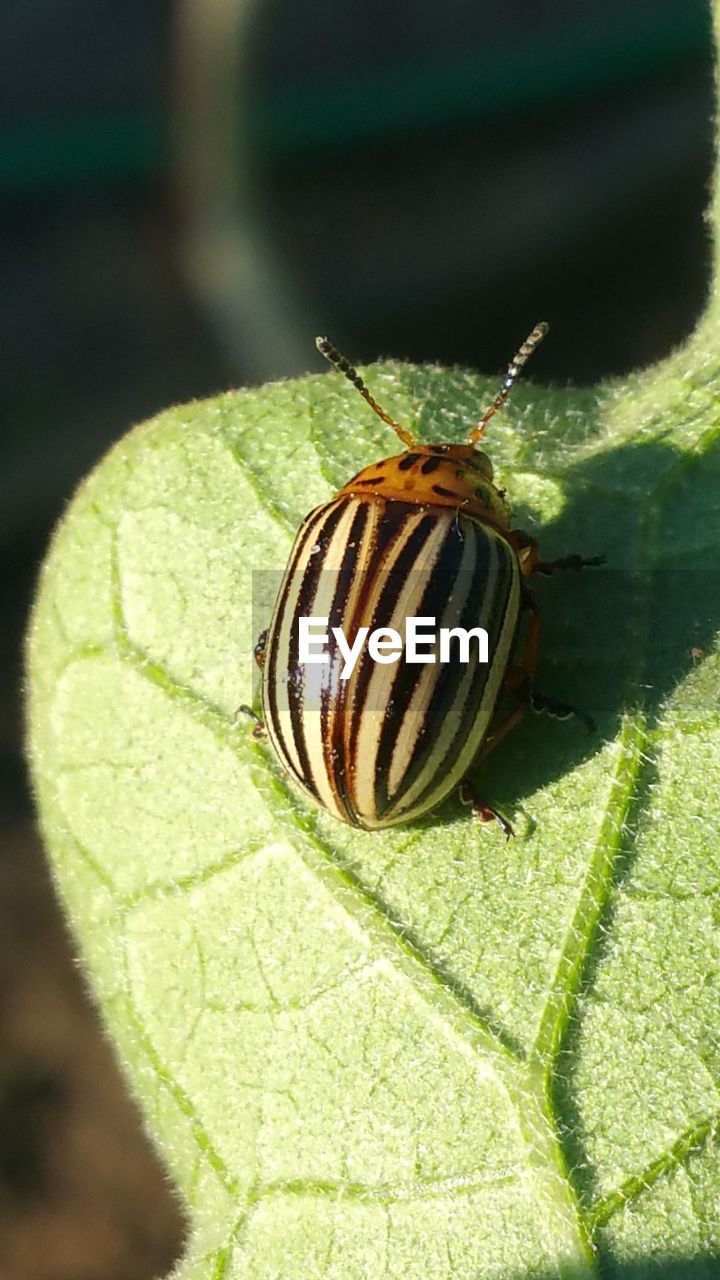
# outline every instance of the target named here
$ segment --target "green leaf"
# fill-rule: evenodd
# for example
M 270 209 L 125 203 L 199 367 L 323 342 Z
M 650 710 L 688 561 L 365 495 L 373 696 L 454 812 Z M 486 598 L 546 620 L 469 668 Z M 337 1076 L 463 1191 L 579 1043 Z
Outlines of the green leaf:
M 421 823 L 385 833 L 358 833 L 309 808 L 235 709 L 253 698 L 252 570 L 282 569 L 299 519 L 360 467 L 395 450 L 394 440 L 341 379 L 325 374 L 173 409 L 128 435 L 84 483 L 56 534 L 43 573 L 29 638 L 29 746 L 43 832 L 85 969 L 146 1120 L 189 1211 L 181 1280 L 477 1280 L 481 1277 L 716 1276 L 720 1267 L 720 811 L 720 677 L 717 549 L 720 544 L 720 315 L 716 296 L 692 340 L 653 370 L 591 391 L 542 391 L 525 384 L 493 426 L 487 446 L 522 524 L 540 535 L 545 555 L 606 552 L 608 569 L 540 584 L 545 629 L 540 675 L 545 689 L 588 708 L 600 726 L 592 739 L 571 723 L 525 723 L 483 768 L 483 792 L 515 817 L 516 840 L 477 825 L 453 799 Z M 470 373 L 383 363 L 365 371 L 377 398 L 426 440 L 461 439 L 496 384 Z

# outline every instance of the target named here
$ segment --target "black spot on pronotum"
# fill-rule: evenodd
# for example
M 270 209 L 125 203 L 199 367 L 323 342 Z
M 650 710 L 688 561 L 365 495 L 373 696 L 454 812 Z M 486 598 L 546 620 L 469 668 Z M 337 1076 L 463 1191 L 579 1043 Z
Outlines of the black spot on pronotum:
M 404 471 L 410 469 L 419 459 L 420 455 L 416 453 L 409 453 L 402 457 L 398 464 L 399 469 Z
M 458 496 L 454 492 L 438 484 L 434 484 L 431 489 L 440 496 L 453 498 Z
M 442 465 L 442 459 L 438 456 L 435 456 L 425 459 L 421 467 L 421 472 L 425 475 L 430 474 L 435 471 L 438 467 Z

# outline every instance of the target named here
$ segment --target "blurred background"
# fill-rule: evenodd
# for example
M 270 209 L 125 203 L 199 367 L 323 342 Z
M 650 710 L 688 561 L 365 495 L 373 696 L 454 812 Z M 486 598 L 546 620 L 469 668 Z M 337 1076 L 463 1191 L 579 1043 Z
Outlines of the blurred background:
M 703 306 L 710 257 L 703 217 L 711 171 L 712 53 L 706 0 L 487 0 L 344 0 L 93 0 L 5 0 L 0 5 L 0 381 L 3 459 L 0 469 L 0 1033 L 0 1275 L 3 1280 L 147 1280 L 167 1268 L 181 1247 L 181 1217 L 144 1139 L 73 965 L 37 843 L 21 753 L 21 640 L 34 581 L 52 526 L 86 468 L 129 426 L 173 402 L 239 385 L 321 368 L 312 337 L 324 331 L 360 363 L 382 355 L 500 369 L 533 322 L 546 317 L 554 330 L 532 369 L 536 380 L 586 382 L 654 361 L 689 333 Z

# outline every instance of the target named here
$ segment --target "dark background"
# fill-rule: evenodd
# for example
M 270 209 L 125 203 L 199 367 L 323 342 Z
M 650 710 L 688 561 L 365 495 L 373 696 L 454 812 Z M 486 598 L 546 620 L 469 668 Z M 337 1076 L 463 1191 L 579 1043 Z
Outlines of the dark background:
M 181 1220 L 144 1140 L 73 968 L 38 848 L 21 755 L 21 640 L 35 576 L 52 527 L 81 475 L 120 433 L 167 404 L 249 382 L 321 368 L 312 337 L 325 331 L 358 362 L 384 355 L 500 369 L 536 319 L 550 319 L 553 329 L 532 370 L 538 380 L 587 382 L 656 360 L 690 331 L 703 306 L 710 257 L 703 218 L 711 169 L 712 82 L 709 13 L 703 0 L 456 0 L 370 0 L 243 3 L 239 0 L 25 0 L 0 4 L 0 395 L 3 401 L 0 482 L 0 1114 L 0 1275 L 5 1280 L 140 1280 L 163 1270 L 179 1249 Z

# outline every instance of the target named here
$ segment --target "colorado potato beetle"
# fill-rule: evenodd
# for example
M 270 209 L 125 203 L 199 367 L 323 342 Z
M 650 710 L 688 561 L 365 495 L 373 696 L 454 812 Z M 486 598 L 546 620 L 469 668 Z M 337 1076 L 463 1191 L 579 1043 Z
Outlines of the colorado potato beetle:
M 569 556 L 550 562 L 541 561 L 536 540 L 511 526 L 505 492 L 494 485 L 491 459 L 475 447 L 493 416 L 504 403 L 519 372 L 548 329 L 539 323 L 513 357 L 496 397 L 463 444 L 421 444 L 377 403 L 352 365 L 324 337 L 315 340 L 320 353 L 353 384 L 371 408 L 400 437 L 406 451 L 368 466 L 348 481 L 334 497 L 308 514 L 296 537 L 268 629 L 259 639 L 254 655 L 262 670 L 262 709 L 269 740 L 287 772 L 307 795 L 337 818 L 361 828 L 378 829 L 409 821 L 433 808 L 456 788 L 482 821 L 497 820 L 508 835 L 513 831 L 506 819 L 469 789 L 467 771 L 506 735 L 528 708 L 565 718 L 576 714 L 591 728 L 591 720 L 567 704 L 541 696 L 534 687 L 540 615 L 526 582 L 530 575 L 599 564 L 604 557 Z M 443 660 L 436 662 L 437 648 L 403 662 L 397 650 L 390 657 L 388 636 L 404 637 L 408 620 L 435 621 L 450 636 Z M 300 662 L 301 621 L 314 618 L 326 626 L 325 657 Z M 458 628 L 485 634 L 487 661 L 471 660 L 463 651 Z M 371 632 L 382 639 L 357 655 L 349 675 L 342 654 L 357 637 Z

